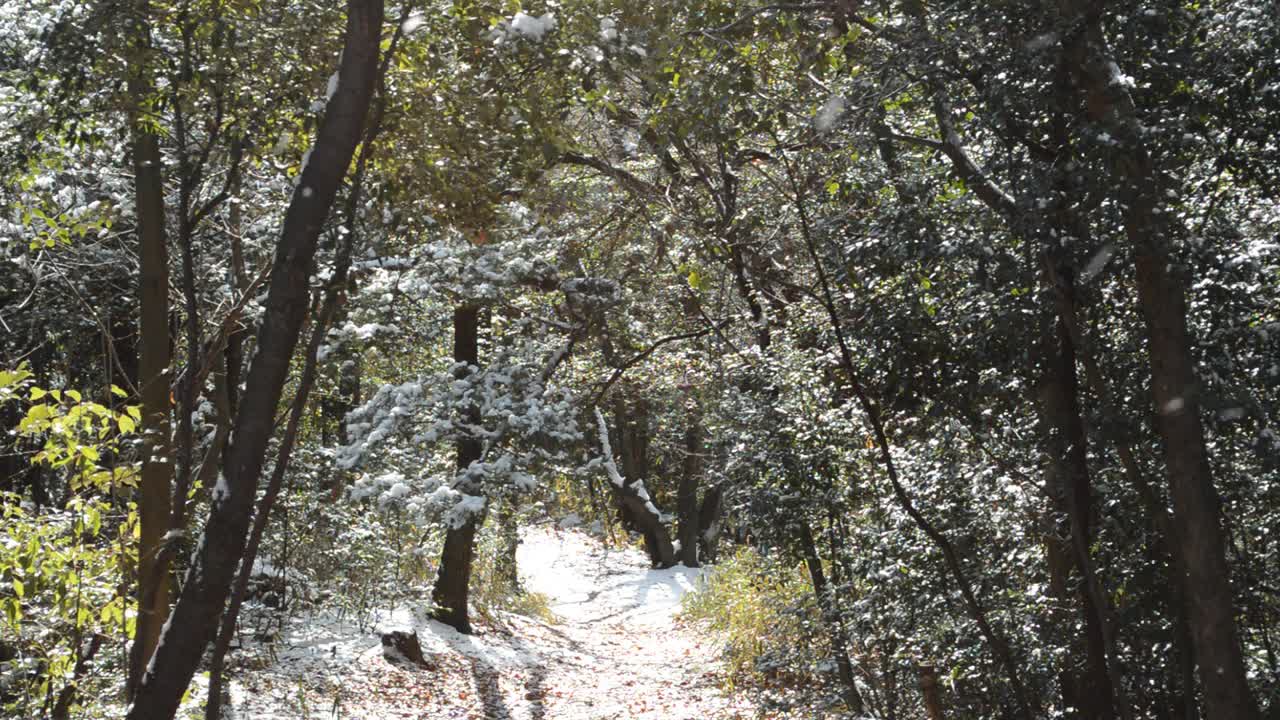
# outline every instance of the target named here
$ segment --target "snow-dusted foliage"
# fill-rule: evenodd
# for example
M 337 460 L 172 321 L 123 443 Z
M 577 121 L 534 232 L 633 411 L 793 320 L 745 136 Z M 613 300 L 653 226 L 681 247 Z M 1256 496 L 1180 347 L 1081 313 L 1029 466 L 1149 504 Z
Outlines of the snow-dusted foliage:
M 548 12 L 540 16 L 532 16 L 523 12 L 518 12 L 509 20 L 501 20 L 490 32 L 490 37 L 495 44 L 520 40 L 526 40 L 534 42 L 541 42 L 545 36 L 557 27 L 557 23 L 554 13 Z
M 447 371 L 410 382 L 381 387 L 369 401 L 348 416 L 348 430 L 353 442 L 339 451 L 338 464 L 350 470 L 368 461 L 372 454 L 393 444 L 400 460 L 445 452 L 447 445 L 464 439 L 478 441 L 483 449 L 482 459 L 460 472 L 385 473 L 363 475 L 350 491 L 354 499 L 374 498 L 380 506 L 396 505 L 423 519 L 443 513 L 446 522 L 458 526 L 468 514 L 483 510 L 486 497 L 527 493 L 537 486 L 534 475 L 542 464 L 561 458 L 564 445 L 579 438 L 572 398 L 566 389 L 542 385 L 542 367 L 505 352 L 483 367 L 457 363 Z

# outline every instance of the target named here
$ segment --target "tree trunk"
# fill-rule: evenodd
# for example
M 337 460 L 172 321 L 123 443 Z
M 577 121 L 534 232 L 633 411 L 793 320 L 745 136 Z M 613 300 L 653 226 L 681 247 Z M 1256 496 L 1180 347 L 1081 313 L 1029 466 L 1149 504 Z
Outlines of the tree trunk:
M 1193 363 L 1186 327 L 1186 309 L 1182 286 L 1168 271 L 1169 257 L 1150 246 L 1138 251 L 1137 266 L 1139 293 L 1149 333 L 1148 353 L 1152 370 L 1152 389 L 1157 411 L 1156 425 L 1161 438 L 1174 509 L 1175 535 L 1187 574 L 1181 578 L 1189 604 L 1188 620 L 1205 696 L 1206 716 L 1212 720 L 1223 718 L 1249 720 L 1259 715 L 1248 684 L 1235 622 L 1232 591 L 1220 521 L 1220 504 L 1209 466 L 1200 417 Z
M 656 506 L 650 497 L 642 480 L 626 477 L 619 470 L 614 459 L 607 424 L 601 411 L 596 407 L 595 411 L 605 467 L 608 474 L 613 497 L 622 516 L 629 519 L 643 535 L 652 566 L 659 568 L 666 568 L 675 565 L 677 561 L 669 533 Z M 620 417 L 618 436 L 624 437 L 624 420 Z M 625 409 L 624 405 L 619 401 L 618 408 Z
M 469 588 L 475 552 L 475 535 L 484 517 L 479 514 L 467 516 L 460 526 L 448 528 L 432 598 L 435 609 L 432 615 L 435 619 L 463 633 L 471 633 L 468 614 Z M 479 366 L 479 342 L 480 308 L 471 304 L 454 309 L 454 362 Z M 456 443 L 456 467 L 460 477 L 474 463 L 482 458 L 482 445 L 478 439 L 464 436 Z M 457 489 L 468 494 L 477 494 L 481 490 L 464 481 L 457 484 Z M 478 411 L 472 407 L 463 411 L 467 416 L 474 416 Z
M 1069 585 L 1071 567 L 1069 531 L 1062 527 L 1063 523 L 1056 516 L 1059 512 L 1056 496 L 1054 506 L 1045 524 L 1044 535 L 1047 568 L 1049 572 L 1049 595 L 1064 607 L 1061 614 L 1055 613 L 1051 616 L 1056 624 L 1060 622 L 1070 626 L 1070 617 L 1066 610 L 1073 604 L 1073 597 Z M 1081 707 L 1080 697 L 1083 687 L 1070 655 L 1063 660 L 1058 673 L 1058 679 L 1063 706 L 1068 713 Z M 1051 461 L 1048 471 L 1050 487 L 1061 486 L 1060 471 L 1057 463 Z
M 807 522 L 799 518 L 796 522 L 798 540 L 812 582 L 824 625 L 826 625 L 832 653 L 836 663 L 838 675 L 843 689 L 842 695 L 850 712 L 855 715 L 863 712 L 864 702 L 856 686 L 854 670 L 848 651 L 845 633 L 839 610 L 835 605 L 833 592 L 827 581 L 812 533 Z
M 1166 473 L 1171 490 L 1176 545 L 1186 572 L 1182 577 L 1188 602 L 1188 619 L 1205 699 L 1206 716 L 1211 720 L 1254 720 L 1260 713 L 1248 684 L 1240 641 L 1235 623 L 1232 592 L 1221 523 L 1219 498 L 1212 478 L 1199 411 L 1198 383 L 1188 328 L 1185 281 L 1175 271 L 1167 237 L 1177 234 L 1162 206 L 1162 178 L 1145 146 L 1153 140 L 1143 128 L 1128 90 L 1113 79 L 1117 65 L 1108 48 L 1097 12 L 1084 0 L 1062 0 L 1067 18 L 1084 20 L 1074 35 L 1064 40 L 1065 61 L 1076 84 L 1083 91 L 1087 120 L 1108 128 L 1118 144 L 1114 151 L 1113 182 L 1125 213 L 1125 231 L 1134 254 L 1139 304 L 1146 325 L 1156 429 L 1162 441 Z
M 346 210 L 346 233 L 340 236 L 335 254 L 333 270 L 313 322 L 303 361 L 302 370 L 270 479 L 259 503 L 227 609 L 222 618 L 210 661 L 209 686 L 205 712 L 206 720 L 218 720 L 221 716 L 222 690 L 224 662 L 238 624 L 238 616 L 247 592 L 257 554 L 290 465 L 305 410 L 318 373 L 318 360 L 320 348 L 337 319 L 348 288 L 347 280 L 353 254 L 358 237 L 355 222 L 362 197 L 363 182 L 372 146 L 381 128 L 381 111 L 375 113 L 365 138 L 347 199 Z M 378 83 L 381 89 L 390 53 L 394 53 L 397 36 L 383 61 Z
M 936 668 L 931 665 L 923 665 L 919 668 L 920 684 L 923 702 L 928 720 L 944 720 L 944 716 Z
M 623 487 L 611 482 L 614 498 L 624 525 L 630 531 L 640 532 L 644 539 L 646 550 L 654 567 L 671 567 L 678 561 L 669 532 L 645 489 L 649 473 L 649 404 L 642 397 L 629 404 L 620 393 L 615 400 L 615 411 L 617 418 L 618 451 L 622 460 L 621 476 L 626 479 Z
M 1060 313 L 1045 313 L 1042 347 L 1042 375 L 1040 403 L 1044 419 L 1042 435 L 1050 466 L 1049 474 L 1054 514 L 1066 519 L 1066 542 L 1056 531 L 1051 543 L 1064 545 L 1053 549 L 1071 560 L 1079 573 L 1079 597 L 1084 629 L 1085 670 L 1070 694 L 1080 717 L 1103 720 L 1116 717 L 1116 706 L 1114 669 L 1113 643 L 1108 642 L 1110 627 L 1108 601 L 1102 590 L 1091 556 L 1090 508 L 1091 504 L 1091 482 L 1087 458 L 1087 440 L 1081 412 L 1075 353 L 1068 322 L 1060 312 L 1074 307 L 1072 282 L 1067 267 L 1054 267 L 1051 276 L 1050 305 L 1058 305 Z M 1062 294 L 1067 296 L 1063 302 L 1055 303 L 1052 298 Z
M 703 432 L 701 414 L 695 394 L 691 391 L 686 401 L 687 406 L 682 474 L 678 490 L 678 507 L 680 551 L 680 560 L 686 567 L 695 568 L 700 566 L 698 556 L 700 527 L 698 489 L 702 472 Z
M 819 298 L 836 339 L 840 364 L 852 393 L 872 431 L 872 439 L 896 500 L 919 530 L 941 551 L 946 566 L 958 586 L 964 606 L 1007 676 L 1017 714 L 1023 720 L 1030 720 L 1036 715 L 1031 696 L 1027 691 L 1012 645 L 990 622 L 987 612 L 977 597 L 971 580 L 961 564 L 960 556 L 951 540 L 920 511 L 903 484 L 893 457 L 889 438 L 880 408 L 873 402 L 861 380 L 835 302 L 830 280 L 816 246 L 801 185 L 797 180 L 795 167 L 788 163 L 783 164 L 794 198 L 805 249 L 817 275 L 821 292 Z
M 704 562 L 713 563 L 717 561 L 718 541 L 722 527 L 721 518 L 723 507 L 724 490 L 722 484 L 717 484 L 705 490 L 698 514 L 698 532 L 701 550 L 701 556 Z
M 504 497 L 497 502 L 498 530 L 501 540 L 501 546 L 495 558 L 494 574 L 504 593 L 517 594 L 520 590 L 517 555 L 520 542 L 516 498 Z
M 168 317 L 169 276 L 164 193 L 163 163 L 157 135 L 150 129 L 151 118 L 143 118 L 143 109 L 156 92 L 150 74 L 150 0 L 137 0 L 136 9 L 138 16 L 130 48 L 129 87 L 136 220 L 140 266 L 139 300 L 139 390 L 141 399 L 143 447 L 137 502 L 139 519 L 138 574 L 138 611 L 134 641 L 130 651 L 127 690 L 131 696 L 138 687 L 146 663 L 156 650 L 169 609 L 168 553 L 163 552 L 164 537 L 169 530 L 170 486 L 173 473 L 170 410 L 170 345 Z
M 244 549 L 252 505 L 273 429 L 279 402 L 308 305 L 311 266 L 319 236 L 361 136 L 376 77 L 383 12 L 383 0 L 349 0 L 338 87 L 325 112 L 311 156 L 290 203 L 276 251 L 255 354 L 249 370 L 243 401 L 239 406 L 223 478 L 213 492 L 213 500 L 204 533 L 191 562 L 186 581 L 127 715 L 128 720 L 163 720 L 173 717 L 205 650 L 217 630 L 218 621 Z

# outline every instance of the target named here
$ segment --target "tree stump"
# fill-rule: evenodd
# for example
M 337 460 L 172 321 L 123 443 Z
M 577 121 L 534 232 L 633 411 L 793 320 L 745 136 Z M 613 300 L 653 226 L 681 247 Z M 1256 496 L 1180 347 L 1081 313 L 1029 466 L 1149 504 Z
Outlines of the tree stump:
M 429 670 L 437 669 L 436 663 L 424 655 L 416 631 L 409 629 L 395 629 L 381 632 L 382 655 L 389 663 L 402 666 L 407 665 Z

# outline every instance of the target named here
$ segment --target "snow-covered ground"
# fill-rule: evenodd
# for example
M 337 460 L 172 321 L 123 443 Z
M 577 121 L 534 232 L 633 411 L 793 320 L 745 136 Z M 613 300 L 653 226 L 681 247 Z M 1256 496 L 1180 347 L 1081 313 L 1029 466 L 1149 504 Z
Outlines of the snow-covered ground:
M 714 720 L 753 717 L 753 710 L 745 700 L 726 697 L 720 690 L 717 642 L 677 620 L 681 597 L 694 587 L 699 571 L 682 567 L 653 571 L 642 552 L 607 550 L 598 540 L 580 531 L 539 528 L 525 532 L 517 559 L 525 588 L 546 595 L 559 622 L 552 625 L 520 616 L 504 616 L 501 626 L 466 637 L 405 607 L 381 614 L 379 627 L 414 627 L 425 650 L 440 666 L 433 671 L 399 668 L 382 659 L 378 632 L 366 632 L 323 613 L 301 619 L 277 644 L 274 659 L 258 669 L 241 669 L 233 676 L 231 709 L 235 718 L 388 718 L 494 720 Z
M 683 595 L 692 589 L 703 571 L 680 566 L 663 570 L 648 569 L 647 557 L 635 550 L 609 551 L 597 540 L 581 532 L 540 530 L 526 533 L 517 554 L 517 562 L 525 588 L 548 596 L 554 614 L 570 625 L 587 625 L 599 623 L 625 624 L 657 630 L 673 628 Z

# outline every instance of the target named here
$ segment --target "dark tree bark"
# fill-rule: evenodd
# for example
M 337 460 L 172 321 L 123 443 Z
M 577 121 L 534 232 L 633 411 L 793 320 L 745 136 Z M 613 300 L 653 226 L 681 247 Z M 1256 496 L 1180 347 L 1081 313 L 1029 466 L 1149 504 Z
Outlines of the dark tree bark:
M 358 238 L 356 223 L 362 198 L 363 182 L 374 144 L 381 129 L 385 104 L 384 85 L 387 67 L 403 31 L 398 28 L 380 68 L 378 79 L 379 100 L 362 145 L 345 207 L 346 231 L 340 236 L 335 254 L 333 270 L 318 311 L 314 316 L 300 377 L 270 479 L 256 512 L 244 554 L 227 609 L 223 616 L 212 653 L 206 719 L 217 720 L 221 717 L 222 687 L 224 662 L 238 624 L 238 616 L 247 591 L 261 542 L 288 470 L 307 403 L 318 373 L 319 350 L 329 330 L 339 318 L 349 286 L 348 279 L 353 254 Z M 407 7 L 397 27 L 402 28 L 408 12 Z M 236 277 L 244 275 L 241 267 Z M 228 366 L 233 363 L 228 355 Z
M 1052 514 L 1065 519 L 1065 538 L 1058 532 L 1052 532 L 1050 559 L 1054 590 L 1065 595 L 1075 594 L 1079 598 L 1084 628 L 1085 671 L 1082 677 L 1071 677 L 1072 688 L 1064 688 L 1064 701 L 1077 709 L 1080 717 L 1104 720 L 1115 717 L 1115 692 L 1109 668 L 1105 625 L 1106 609 L 1098 605 L 1105 602 L 1090 555 L 1091 535 L 1090 527 L 1091 483 L 1087 460 L 1086 436 L 1081 413 L 1074 350 L 1065 319 L 1046 319 L 1045 337 L 1042 342 L 1042 374 L 1040 402 L 1044 419 L 1042 435 L 1049 462 L 1049 488 L 1053 498 Z M 1064 560 L 1071 560 L 1079 574 L 1077 593 L 1071 593 L 1065 583 Z M 1069 280 L 1065 280 L 1058 292 L 1070 292 Z M 1074 672 L 1064 669 L 1064 674 L 1074 676 Z
M 139 387 L 142 415 L 143 449 L 137 500 L 139 519 L 138 574 L 138 612 L 134 642 L 129 654 L 128 692 L 132 695 L 141 679 L 146 660 L 152 655 L 160 639 L 163 623 L 169 611 L 168 554 L 163 551 L 164 537 L 169 530 L 170 487 L 173 474 L 170 405 L 169 274 L 165 211 L 163 164 L 158 138 L 142 111 L 155 92 L 150 72 L 150 0 L 138 0 L 130 50 L 129 87 L 135 203 L 140 269 L 139 296 Z
M 468 608 L 470 583 L 475 551 L 475 535 L 483 519 L 482 515 L 471 515 L 458 527 L 450 527 L 447 531 L 432 599 L 435 609 L 433 617 L 463 633 L 471 633 Z M 454 311 L 454 361 L 478 367 L 479 361 L 479 349 L 480 307 L 465 304 Z M 456 467 L 459 474 L 465 473 L 472 463 L 481 460 L 482 446 L 477 438 L 463 437 L 456 444 Z M 477 493 L 480 489 L 463 482 L 457 487 L 462 492 Z M 475 410 L 466 410 L 467 415 L 475 415 Z
M 698 492 L 703 466 L 703 430 L 701 414 L 696 396 L 691 391 L 686 399 L 687 408 L 682 473 L 678 490 L 678 505 L 677 510 L 679 523 L 680 561 L 687 567 L 699 567 L 699 539 L 701 524 L 699 513 Z
M 631 517 L 644 538 L 647 552 L 654 568 L 666 568 L 674 566 L 678 561 L 668 529 L 655 511 L 650 508 L 652 501 L 646 497 L 639 494 L 640 483 L 630 483 L 622 489 L 613 486 L 615 499 L 626 514 Z
M 678 562 L 669 531 L 661 519 L 647 493 L 641 494 L 641 488 L 645 488 L 649 473 L 649 404 L 642 397 L 630 403 L 620 394 L 615 399 L 617 449 L 622 461 L 621 475 L 625 482 L 623 487 L 611 482 L 612 493 L 624 526 L 631 531 L 640 532 L 645 542 L 646 550 L 654 567 L 670 567 Z
M 495 558 L 494 576 L 501 585 L 504 592 L 515 594 L 521 591 L 518 572 L 517 555 L 520 542 L 516 502 L 515 498 L 506 497 L 496 500 L 498 529 L 501 540 L 501 548 Z
M 1160 437 L 1173 504 L 1174 538 L 1186 572 L 1180 577 L 1188 603 L 1188 618 L 1203 691 L 1206 716 L 1212 720 L 1253 720 L 1261 713 L 1248 685 L 1242 651 L 1234 616 L 1233 597 L 1223 535 L 1219 497 L 1211 474 L 1201 418 L 1192 342 L 1188 329 L 1185 281 L 1179 275 L 1168 247 L 1169 238 L 1179 233 L 1163 206 L 1163 179 L 1146 146 L 1152 140 L 1140 131 L 1140 117 L 1126 88 L 1112 80 L 1116 63 L 1107 45 L 1096 8 L 1083 0 L 1063 0 L 1062 9 L 1076 31 L 1063 41 L 1065 63 L 1077 87 L 1082 91 L 1086 119 L 1109 128 L 1117 143 L 1113 157 L 1113 182 L 1124 213 L 1125 232 L 1133 251 L 1139 304 L 1146 326 L 1156 430 Z
M 1062 615 L 1055 616 L 1065 622 L 1070 622 L 1068 612 L 1072 607 L 1077 596 L 1070 589 L 1070 578 L 1072 565 L 1069 533 L 1064 524 L 1056 515 L 1062 513 L 1055 500 L 1051 518 L 1047 519 L 1044 530 L 1046 563 L 1049 574 L 1049 595 L 1063 606 Z M 1081 708 L 1080 695 L 1084 688 L 1074 663 L 1075 647 L 1073 652 L 1065 658 L 1058 671 L 1058 679 L 1063 708 L 1071 709 Z M 1050 486 L 1061 485 L 1057 463 L 1051 463 L 1048 471 Z
M 812 582 L 824 625 L 826 625 L 829 641 L 843 690 L 842 695 L 850 712 L 856 716 L 864 710 L 864 702 L 856 686 L 854 670 L 849 654 L 845 631 L 832 589 L 828 583 L 812 532 L 806 520 L 800 518 L 796 523 L 796 536 Z
M 650 473 L 649 453 L 650 437 L 649 425 L 650 423 L 649 402 L 641 396 L 629 401 L 620 393 L 615 402 L 615 411 L 617 418 L 617 451 L 621 457 L 621 472 L 631 482 L 648 482 Z
M 598 407 L 595 411 L 611 492 L 620 514 L 628 525 L 642 533 L 652 567 L 665 568 L 675 565 L 677 560 L 670 534 L 662 519 L 661 514 L 647 492 L 643 480 L 624 475 L 616 466 L 609 441 L 607 424 Z M 617 435 L 620 439 L 625 437 L 625 415 L 621 415 L 618 421 L 619 429 Z M 619 399 L 617 405 L 621 412 L 625 412 L 625 404 Z
M 128 720 L 160 720 L 172 718 L 209 642 L 213 639 L 235 572 L 243 553 L 250 516 L 280 398 L 309 301 L 309 276 L 318 238 L 362 134 L 376 79 L 383 12 L 383 0 L 349 0 L 338 89 L 329 102 L 309 162 L 302 173 L 285 218 L 273 265 L 256 353 L 248 373 L 245 392 L 236 417 L 234 436 L 228 448 L 223 480 L 215 490 L 209 517 L 180 595 L 128 713 Z

